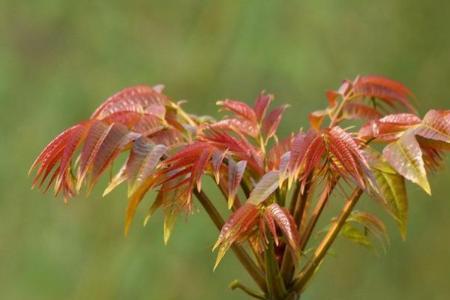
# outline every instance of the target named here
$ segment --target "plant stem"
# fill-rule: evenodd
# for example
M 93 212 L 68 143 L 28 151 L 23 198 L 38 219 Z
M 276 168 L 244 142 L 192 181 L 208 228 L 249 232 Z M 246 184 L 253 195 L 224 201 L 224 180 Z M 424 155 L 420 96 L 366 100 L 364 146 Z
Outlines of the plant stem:
M 264 278 L 261 271 L 243 248 L 238 245 L 234 244 L 232 247 L 232 249 L 239 260 L 244 267 L 257 284 L 261 289 L 262 291 L 266 291 L 266 284 Z M 194 193 L 197 198 L 208 214 L 216 226 L 220 231 L 223 225 L 224 225 L 224 221 L 220 214 L 214 206 L 207 196 L 203 191 L 199 192 L 194 188 Z
M 286 295 L 287 291 L 281 274 L 279 268 L 274 249 L 274 243 L 272 238 L 269 238 L 269 243 L 264 253 L 265 254 L 266 270 L 266 283 L 270 299 L 276 300 L 283 299 Z
M 312 182 L 308 181 L 302 194 L 301 187 L 300 183 L 297 183 L 291 202 L 291 209 L 294 219 L 299 231 L 301 231 L 302 222 L 302 218 L 311 187 L 311 183 Z M 285 284 L 289 284 L 292 279 L 293 274 L 295 270 L 295 262 L 292 256 L 289 252 L 290 251 L 288 247 L 286 247 L 283 256 L 281 267 L 281 271 Z
M 363 192 L 363 190 L 359 188 L 356 188 L 351 195 L 347 200 L 338 217 L 336 221 L 332 225 L 314 253 L 313 257 L 294 281 L 292 285 L 292 290 L 300 292 L 302 291 L 305 285 L 310 279 L 325 256 L 327 252 L 335 240 L 346 221 Z
M 238 289 L 240 289 L 247 294 L 255 299 L 266 300 L 265 295 L 252 290 L 240 283 L 238 280 L 233 280 L 235 281 L 231 282 L 229 287 L 233 290 Z
M 300 245 L 300 251 L 304 251 L 306 246 L 308 242 L 311 237 L 313 231 L 325 206 L 328 201 L 329 197 L 337 183 L 337 179 L 335 179 L 330 182 L 327 185 L 320 196 L 316 205 L 313 211 L 310 219 L 305 231 L 301 236 Z

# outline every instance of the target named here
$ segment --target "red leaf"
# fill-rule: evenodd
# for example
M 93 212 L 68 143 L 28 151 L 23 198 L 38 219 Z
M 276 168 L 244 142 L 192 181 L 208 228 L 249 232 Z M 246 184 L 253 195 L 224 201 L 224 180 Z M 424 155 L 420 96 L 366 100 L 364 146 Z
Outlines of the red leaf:
M 267 139 L 271 137 L 275 134 L 280 123 L 282 118 L 283 111 L 288 107 L 285 105 L 275 109 L 272 111 L 264 118 L 262 126 L 262 131 L 265 135 Z
M 228 100 L 219 101 L 218 100 L 216 104 L 233 113 L 242 118 L 255 124 L 257 123 L 257 118 L 254 110 L 249 106 L 246 103 L 238 101 L 232 100 L 226 99 Z
M 141 112 L 148 111 L 146 112 L 156 111 L 159 115 L 162 108 L 157 106 L 163 106 L 168 102 L 168 98 L 162 94 L 148 86 L 142 85 L 126 88 L 120 91 L 109 98 L 92 114 L 91 119 L 102 119 L 114 113 L 124 111 Z
M 77 180 L 77 190 L 79 190 L 89 170 L 92 166 L 94 162 L 94 159 L 97 154 L 100 147 L 107 136 L 113 125 L 114 124 L 108 125 L 103 122 L 98 121 L 94 122 L 90 128 L 80 156 L 80 161 L 79 172 Z
M 337 171 L 345 177 L 352 177 L 363 188 L 365 188 L 365 180 L 369 167 L 365 158 L 360 150 L 358 145 L 349 133 L 339 127 L 336 126 L 328 131 L 329 148 L 332 154 L 337 160 L 333 162 Z
M 234 156 L 236 156 L 238 159 L 247 161 L 250 169 L 258 174 L 264 174 L 264 165 L 262 155 L 260 151 L 258 150 L 243 136 L 235 137 L 223 132 L 216 130 L 209 130 L 204 132 L 203 136 L 200 139 L 217 148 L 223 151 L 227 151 Z
M 377 119 L 381 117 L 381 113 L 380 113 L 374 108 L 363 104 L 351 102 L 345 105 L 343 109 L 343 117 L 346 119 L 361 119 L 370 120 Z
M 252 204 L 246 203 L 234 212 L 229 218 L 223 226 L 220 233 L 217 241 L 212 250 L 219 248 L 218 254 L 214 268 L 216 268 L 225 254 L 232 244 L 245 237 L 258 222 L 259 211 L 258 207 Z
M 430 110 L 424 117 L 422 122 L 415 131 L 415 134 L 423 137 L 429 139 L 443 142 L 450 143 L 450 110 L 442 111 L 434 110 Z
M 265 208 L 265 214 L 271 216 L 275 221 L 275 222 L 281 230 L 294 254 L 297 254 L 298 247 L 299 241 L 298 231 L 297 227 L 293 218 L 288 211 L 279 206 L 276 202 Z
M 221 151 L 217 150 L 213 152 L 211 161 L 213 173 L 215 178 L 216 183 L 219 183 L 220 179 L 220 169 L 223 163 L 223 161 L 226 155 L 227 151 Z
M 357 97 L 360 96 L 372 98 L 372 97 L 377 98 L 385 102 L 391 106 L 393 106 L 396 104 L 400 104 L 407 108 L 411 113 L 416 111 L 408 99 L 414 96 L 411 91 L 402 84 L 398 82 L 384 77 L 378 76 L 361 76 L 356 79 L 353 83 L 353 91 Z
M 234 118 L 230 119 L 225 119 L 214 123 L 210 125 L 211 128 L 220 129 L 226 129 L 242 133 L 252 137 L 257 137 L 259 133 L 259 130 L 255 123 L 248 121 L 244 119 L 239 119 Z
M 269 170 L 280 169 L 281 158 L 285 153 L 290 151 L 291 149 L 292 142 L 294 139 L 293 135 L 279 142 L 274 144 L 267 154 L 267 156 L 268 166 Z
M 306 134 L 300 133 L 296 135 L 292 143 L 291 154 L 291 158 L 288 169 L 289 169 L 289 180 L 291 181 L 298 178 L 298 179 L 303 180 L 307 178 L 311 173 L 318 166 L 325 151 L 325 145 L 322 136 L 318 134 L 316 130 L 309 130 Z
M 41 188 L 46 179 L 53 169 L 54 173 L 48 183 L 48 188 L 56 179 L 55 187 L 56 193 L 62 190 L 65 198 L 71 197 L 74 193 L 73 186 L 73 180 L 70 172 L 69 171 L 71 159 L 87 128 L 89 128 L 90 123 L 80 123 L 66 130 L 58 136 L 46 146 L 30 168 L 30 172 L 40 164 L 33 182 L 33 186 L 37 185 Z M 60 165 L 55 169 L 59 161 Z
M 110 129 L 99 148 L 98 151 L 93 159 L 92 176 L 90 186 L 91 188 L 95 184 L 102 172 L 106 169 L 109 164 L 119 153 L 123 148 L 129 141 L 127 137 L 128 135 L 128 131 L 126 127 L 122 125 L 118 124 L 113 124 Z
M 273 100 L 273 95 L 268 94 L 270 95 L 263 93 L 265 92 L 261 92 L 259 96 L 256 100 L 255 102 L 254 109 L 258 122 L 261 122 L 264 118 L 267 110 Z
M 192 189 L 193 184 L 196 184 L 197 191 L 201 191 L 201 178 L 205 170 L 211 156 L 211 149 L 207 148 L 205 148 L 201 153 L 198 159 L 192 167 L 191 178 L 191 185 L 190 189 Z
M 228 162 L 228 167 L 229 165 L 228 172 L 228 205 L 230 209 L 233 205 L 236 194 L 242 179 L 246 168 L 247 162 L 245 161 L 240 161 L 236 164 L 231 158 Z
M 395 114 L 389 115 L 377 120 L 370 121 L 360 129 L 359 133 L 359 137 L 366 140 L 375 139 L 378 141 L 386 142 L 390 142 L 395 140 L 399 138 L 406 130 L 420 124 L 421 121 L 420 118 L 413 114 L 402 113 L 400 114 Z

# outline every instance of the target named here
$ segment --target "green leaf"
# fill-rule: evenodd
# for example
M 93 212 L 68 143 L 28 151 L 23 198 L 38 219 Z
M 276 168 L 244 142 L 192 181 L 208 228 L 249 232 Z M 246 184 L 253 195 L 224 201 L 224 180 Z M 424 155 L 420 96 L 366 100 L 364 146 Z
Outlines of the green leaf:
M 396 221 L 403 239 L 406 239 L 408 215 L 408 202 L 404 178 L 393 169 L 386 162 L 379 160 L 374 167 L 373 171 L 378 187 L 378 193 L 381 197 L 384 205 L 389 214 L 393 216 Z
M 373 242 L 370 236 L 373 236 L 380 243 L 383 250 L 386 251 L 386 247 L 389 243 L 389 240 L 386 228 L 383 222 L 375 216 L 371 214 L 364 212 L 354 211 L 349 217 L 343 227 L 340 234 L 353 242 L 369 248 L 374 248 Z
M 340 235 L 355 243 L 363 246 L 369 248 L 373 248 L 372 242 L 371 241 L 365 233 L 360 229 L 355 227 L 351 224 L 350 223 L 346 223 L 341 230 Z
M 383 155 L 386 159 L 398 173 L 407 179 L 417 184 L 427 193 L 431 195 L 431 191 L 426 172 L 424 162 L 422 156 L 422 151 L 414 135 L 410 133 L 409 134 L 405 134 L 398 140 L 386 146 L 383 151 Z

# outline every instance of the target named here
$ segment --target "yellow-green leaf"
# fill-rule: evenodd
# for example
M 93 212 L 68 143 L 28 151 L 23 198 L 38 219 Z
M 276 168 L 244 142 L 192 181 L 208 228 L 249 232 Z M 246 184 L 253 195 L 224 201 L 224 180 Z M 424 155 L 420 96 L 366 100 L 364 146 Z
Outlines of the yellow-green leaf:
M 398 173 L 407 179 L 419 185 L 426 193 L 431 194 L 431 191 L 426 172 L 421 149 L 414 135 L 412 134 L 404 134 L 400 139 L 386 146 L 383 151 L 383 155 L 386 159 Z
M 382 199 L 384 206 L 389 213 L 393 216 L 396 221 L 403 239 L 405 239 L 407 232 L 408 210 L 408 202 L 404 178 L 400 175 L 386 163 L 379 161 L 373 170 L 373 171 L 378 187 L 378 192 Z

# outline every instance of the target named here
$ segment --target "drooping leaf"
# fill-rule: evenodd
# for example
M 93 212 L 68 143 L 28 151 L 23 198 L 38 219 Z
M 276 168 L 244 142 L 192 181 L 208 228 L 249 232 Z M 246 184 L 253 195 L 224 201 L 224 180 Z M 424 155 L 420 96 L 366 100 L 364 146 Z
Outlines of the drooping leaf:
M 91 126 L 82 150 L 81 152 L 80 159 L 79 173 L 77 177 L 77 190 L 80 190 L 82 184 L 87 174 L 93 166 L 94 160 L 100 148 L 108 134 L 112 128 L 114 124 L 108 125 L 100 121 L 97 121 Z
M 407 179 L 419 185 L 426 193 L 431 194 L 431 190 L 427 178 L 424 162 L 422 156 L 422 151 L 418 143 L 413 134 L 404 134 L 400 139 L 386 146 L 383 151 L 383 155 L 397 172 Z
M 213 248 L 214 252 L 217 248 L 218 250 L 217 258 L 214 268 L 215 270 L 217 267 L 229 248 L 236 242 L 245 236 L 249 234 L 250 230 L 257 224 L 257 219 L 259 214 L 259 210 L 257 206 L 250 203 L 246 203 L 234 212 L 229 218 L 223 226 L 221 230 L 217 241 Z
M 340 235 L 353 242 L 359 245 L 369 248 L 369 249 L 373 247 L 370 239 L 364 231 L 350 223 L 345 223 L 342 228 L 340 232 Z
M 298 252 L 298 242 L 299 244 L 298 230 L 294 220 L 290 213 L 285 209 L 281 207 L 276 203 L 274 203 L 265 208 L 265 214 L 271 215 L 277 225 L 281 230 L 295 256 Z
M 201 191 L 201 178 L 203 174 L 206 169 L 206 167 L 212 154 L 211 149 L 207 148 L 205 148 L 201 153 L 192 168 L 191 177 L 191 189 L 194 184 L 195 184 L 198 191 Z
M 146 154 L 136 158 L 135 160 L 129 159 L 129 165 L 127 171 L 128 175 L 131 180 L 129 186 L 129 194 L 131 194 L 151 176 L 154 172 L 158 164 L 163 156 L 167 151 L 167 147 L 164 145 L 152 145 L 152 147 L 148 148 L 148 152 Z M 135 155 L 138 156 L 138 154 Z
M 112 160 L 122 151 L 124 146 L 130 142 L 127 128 L 120 124 L 113 124 L 107 135 L 100 146 L 96 155 L 93 159 L 92 173 L 90 185 L 90 189 L 95 184 L 99 177 L 102 173 L 109 165 Z
M 384 252 L 385 252 L 389 243 L 389 238 L 387 232 L 386 227 L 382 221 L 375 216 L 371 214 L 365 212 L 353 211 L 349 217 L 346 221 L 340 232 L 340 235 L 355 243 L 370 249 L 374 249 L 374 242 L 377 241 L 380 245 Z
M 328 131 L 327 137 L 329 142 L 328 146 L 332 155 L 335 159 L 333 161 L 336 171 L 340 173 L 343 176 L 352 178 L 363 188 L 367 187 L 365 181 L 366 181 L 369 170 L 368 164 L 358 145 L 351 135 L 341 128 L 337 126 L 335 126 Z
M 372 169 L 377 182 L 378 192 L 383 202 L 384 206 L 391 215 L 393 216 L 397 223 L 403 239 L 405 239 L 407 232 L 408 210 L 408 202 L 404 178 L 400 175 L 388 164 L 380 158 L 372 165 Z
M 227 151 L 221 151 L 217 150 L 212 153 L 211 163 L 214 176 L 216 183 L 219 183 L 220 179 L 220 169 L 222 165 L 224 159 L 226 155 Z
M 243 177 L 246 168 L 247 162 L 245 161 L 240 161 L 236 164 L 231 158 L 228 162 L 228 206 L 230 209 L 233 205 L 236 194 Z
M 386 250 L 386 248 L 389 243 L 389 239 L 386 227 L 380 219 L 374 215 L 366 212 L 353 211 L 349 218 L 347 219 L 347 223 L 351 223 L 351 222 L 362 225 L 367 233 L 365 234 L 371 234 L 380 242 L 383 249 Z

